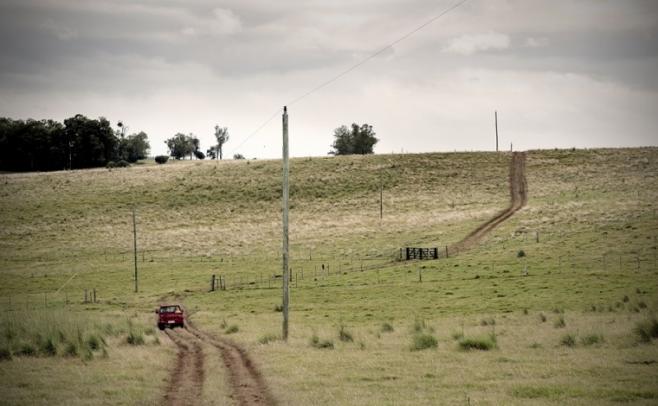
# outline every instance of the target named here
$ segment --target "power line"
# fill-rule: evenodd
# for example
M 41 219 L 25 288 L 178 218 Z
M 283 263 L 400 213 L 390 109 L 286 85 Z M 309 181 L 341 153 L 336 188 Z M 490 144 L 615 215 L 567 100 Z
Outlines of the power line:
M 296 98 L 285 104 L 286 106 L 290 106 L 300 101 L 334 82 L 353 71 L 367 62 L 383 53 L 439 19 L 454 10 L 458 8 L 469 0 L 461 0 L 446 9 L 437 15 L 431 18 L 403 35 L 392 42 L 382 47 L 350 67 L 318 85 Z M 272 120 L 281 113 L 281 109 L 277 109 L 277 111 L 244 139 L 233 151 L 237 151 L 242 146 L 251 138 L 259 132 Z
M 300 101 L 315 92 L 323 88 L 336 81 L 387 50 L 406 39 L 455 9 L 467 2 L 469 0 L 461 0 L 461 1 L 444 10 L 444 11 L 423 23 L 394 41 L 376 51 L 350 67 L 298 97 L 286 104 L 289 106 Z

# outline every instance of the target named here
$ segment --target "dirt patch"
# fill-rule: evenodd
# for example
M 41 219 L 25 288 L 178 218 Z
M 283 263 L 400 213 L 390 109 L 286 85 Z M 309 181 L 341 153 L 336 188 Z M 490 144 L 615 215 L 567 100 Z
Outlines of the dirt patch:
M 523 152 L 513 152 L 512 159 L 510 165 L 509 183 L 510 193 L 510 205 L 505 209 L 486 222 L 482 224 L 459 242 L 449 247 L 449 255 L 455 255 L 468 249 L 476 244 L 485 236 L 501 223 L 510 217 L 527 203 L 527 182 L 525 176 L 525 166 L 526 154 Z
M 171 406 L 200 404 L 202 390 L 204 379 L 204 358 L 199 339 L 184 329 L 166 330 L 165 333 L 178 346 L 178 353 L 175 367 L 171 374 L 165 397 L 165 404 Z
M 261 374 L 245 350 L 235 343 L 227 339 L 212 336 L 197 329 L 188 321 L 188 328 L 191 333 L 199 339 L 217 348 L 221 353 L 223 361 L 229 373 L 232 393 L 231 397 L 236 400 L 238 405 L 275 405 L 276 403 L 267 386 Z

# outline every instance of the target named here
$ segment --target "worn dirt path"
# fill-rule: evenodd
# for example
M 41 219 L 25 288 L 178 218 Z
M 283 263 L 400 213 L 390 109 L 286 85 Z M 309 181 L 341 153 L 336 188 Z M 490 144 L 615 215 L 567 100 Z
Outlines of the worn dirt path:
M 218 350 L 228 373 L 231 392 L 230 396 L 237 405 L 244 406 L 256 405 L 267 406 L 272 406 L 276 403 L 259 371 L 244 349 L 227 339 L 213 336 L 197 329 L 190 321 L 186 320 L 187 327 L 183 329 L 165 330 L 166 335 L 177 345 L 178 349 L 176 365 L 171 374 L 168 387 L 165 396 L 165 404 L 170 406 L 189 405 L 200 405 L 202 401 L 202 393 L 205 375 L 204 366 L 204 356 L 211 356 L 216 354 L 204 354 L 201 344 L 213 347 Z
M 175 367 L 171 374 L 165 396 L 165 404 L 169 406 L 176 406 L 200 404 L 201 397 L 204 378 L 204 357 L 199 339 L 184 329 L 179 328 L 172 330 L 165 330 L 165 334 L 175 343 L 178 348 L 177 358 Z
M 527 203 L 527 184 L 525 176 L 525 166 L 526 154 L 523 152 L 513 152 L 512 159 L 510 165 L 509 181 L 510 195 L 510 205 L 505 209 L 486 222 L 482 224 L 459 242 L 449 247 L 449 254 L 454 255 L 467 250 L 477 243 L 497 226 L 510 217 Z
M 264 405 L 268 406 L 277 404 L 275 400 L 271 394 L 260 372 L 245 350 L 234 342 L 225 338 L 212 336 L 195 328 L 193 324 L 188 322 L 188 329 L 194 336 L 201 340 L 210 344 L 219 350 L 225 365 L 229 373 L 230 384 L 232 392 L 231 397 L 235 400 L 238 405 Z

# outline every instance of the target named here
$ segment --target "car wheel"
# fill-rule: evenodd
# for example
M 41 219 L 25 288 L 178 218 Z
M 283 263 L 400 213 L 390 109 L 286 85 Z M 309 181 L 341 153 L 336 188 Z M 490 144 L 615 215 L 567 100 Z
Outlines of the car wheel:
M 158 327 L 160 330 L 164 330 L 165 329 L 165 325 L 161 323 L 158 323 Z

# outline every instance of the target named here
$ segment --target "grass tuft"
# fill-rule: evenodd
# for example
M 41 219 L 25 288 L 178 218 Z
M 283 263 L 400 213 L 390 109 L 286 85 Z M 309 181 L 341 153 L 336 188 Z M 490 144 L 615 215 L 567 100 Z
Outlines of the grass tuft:
M 488 351 L 497 348 L 497 341 L 495 335 L 491 334 L 491 335 L 483 337 L 465 337 L 459 340 L 458 345 L 461 350 L 477 350 Z
M 647 343 L 651 342 L 654 339 L 658 338 L 658 320 L 654 317 L 648 319 L 637 322 L 633 330 L 635 334 L 639 339 L 640 342 Z
M 565 334 L 560 340 L 560 344 L 567 347 L 574 347 L 576 344 L 576 336 L 572 334 Z
M 351 333 L 347 330 L 346 331 L 345 326 L 341 325 L 339 329 L 338 338 L 339 336 L 340 341 L 345 342 L 353 342 L 353 337 Z
M 411 347 L 411 351 L 416 351 L 428 349 L 432 348 L 436 348 L 438 345 L 438 341 L 433 335 L 425 333 L 421 333 L 413 336 L 412 341 Z
M 281 339 L 282 338 L 278 335 L 274 334 L 266 334 L 262 336 L 258 339 L 258 343 L 265 345 L 270 343 L 271 342 L 277 341 Z
M 582 337 L 580 341 L 583 346 L 588 346 L 600 344 L 604 342 L 604 339 L 602 335 L 598 334 L 591 334 L 584 337 Z
M 566 324 L 564 317 L 560 315 L 556 320 L 554 323 L 554 327 L 557 328 L 563 328 L 567 325 Z
M 131 329 L 128 334 L 126 338 L 126 342 L 130 345 L 136 346 L 139 345 L 143 345 L 145 341 L 144 340 L 143 334 L 140 332 L 135 331 Z
M 385 323 L 382 323 L 380 330 L 383 333 L 387 333 L 392 332 L 394 331 L 394 327 L 389 323 L 387 322 L 383 322 Z
M 234 324 L 232 324 L 225 329 L 225 334 L 233 334 L 238 332 L 239 330 L 239 329 L 238 325 Z
M 321 349 L 333 349 L 334 347 L 333 341 L 327 339 L 325 340 L 321 340 L 318 336 L 314 334 L 310 339 L 310 343 L 311 347 Z

